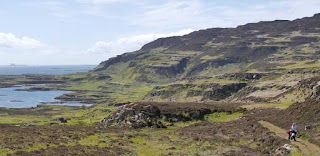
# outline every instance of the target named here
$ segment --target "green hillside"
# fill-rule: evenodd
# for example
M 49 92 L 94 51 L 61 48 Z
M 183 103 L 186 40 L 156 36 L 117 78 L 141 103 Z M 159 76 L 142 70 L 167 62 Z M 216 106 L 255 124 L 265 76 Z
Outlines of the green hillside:
M 265 103 L 282 104 L 278 107 L 286 107 L 295 102 L 305 98 L 311 90 L 298 85 L 301 80 L 318 76 L 320 65 L 319 59 L 320 55 L 320 13 L 313 16 L 292 21 L 280 20 L 247 24 L 233 28 L 215 28 L 197 31 L 184 36 L 161 38 L 145 45 L 137 51 L 120 55 L 103 62 L 91 72 L 73 75 L 63 76 L 62 79 L 69 80 L 67 85 L 61 88 L 76 90 L 104 91 L 102 101 L 114 102 L 143 101 L 163 101 L 180 102 L 191 101 L 195 102 L 228 101 L 252 103 L 259 103 L 262 108 Z M 85 97 L 90 96 L 86 93 Z

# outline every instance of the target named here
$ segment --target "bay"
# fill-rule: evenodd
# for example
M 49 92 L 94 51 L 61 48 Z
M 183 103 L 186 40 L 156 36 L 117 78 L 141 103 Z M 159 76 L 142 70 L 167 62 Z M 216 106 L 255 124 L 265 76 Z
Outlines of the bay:
M 26 91 L 16 91 L 16 89 L 25 89 L 33 86 L 15 86 L 17 87 L 4 88 L 0 88 L 0 107 L 15 108 L 38 107 L 36 106 L 40 104 L 53 105 L 78 106 L 82 106 L 83 105 L 88 106 L 92 106 L 89 104 L 85 104 L 74 102 L 61 103 L 61 101 L 54 98 L 67 93 L 72 93 L 69 91 L 34 91 L 30 92 Z M 57 65 L 55 66 L 0 66 L 0 75 L 13 75 L 34 74 L 57 75 L 61 75 L 82 72 L 86 72 L 95 68 L 97 65 Z
M 54 98 L 62 95 L 67 93 L 71 93 L 71 91 L 30 91 L 32 92 L 24 91 L 17 91 L 17 89 L 26 89 L 32 87 L 30 86 L 18 86 L 20 87 L 0 88 L 0 94 L 5 96 L 0 96 L 0 107 L 15 108 L 37 107 L 38 104 L 45 103 L 58 103 L 60 104 L 51 104 L 54 105 L 77 106 L 83 106 L 81 105 L 90 106 L 90 104 L 84 104 L 75 102 L 69 103 L 60 103 L 62 101 L 58 100 L 54 99 Z

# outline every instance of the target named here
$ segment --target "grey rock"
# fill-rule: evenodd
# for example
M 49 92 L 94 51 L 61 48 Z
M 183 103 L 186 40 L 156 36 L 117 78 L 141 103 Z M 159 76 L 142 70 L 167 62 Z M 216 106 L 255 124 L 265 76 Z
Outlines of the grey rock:
M 311 125 L 307 125 L 306 127 L 305 125 L 305 130 L 309 130 L 313 128 L 312 127 Z
M 161 122 L 161 124 L 156 122 L 160 117 L 160 110 L 156 107 L 149 105 L 146 106 L 142 105 L 138 105 L 134 103 L 131 103 L 120 107 L 113 113 L 108 117 L 101 120 L 101 123 L 105 123 L 111 125 L 115 123 L 122 126 L 136 128 L 147 127 L 163 128 L 167 126 L 164 126 Z
M 276 149 L 275 154 L 276 155 L 282 156 L 287 155 L 289 155 L 291 151 L 291 145 L 287 144 L 285 144 L 285 145 Z

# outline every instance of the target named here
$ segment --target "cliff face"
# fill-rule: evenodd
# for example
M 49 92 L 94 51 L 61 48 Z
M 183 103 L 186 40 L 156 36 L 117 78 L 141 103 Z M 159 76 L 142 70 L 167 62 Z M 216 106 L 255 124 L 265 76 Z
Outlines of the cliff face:
M 245 75 L 250 73 L 263 74 L 268 79 L 279 77 L 290 70 L 294 71 L 293 74 L 315 70 L 319 67 L 318 61 L 315 59 L 320 58 L 320 14 L 317 14 L 312 17 L 308 17 L 291 21 L 285 20 L 280 20 L 265 22 L 251 23 L 233 28 L 215 28 L 197 31 L 191 33 L 183 36 L 161 38 L 147 44 L 137 51 L 120 55 L 103 62 L 90 73 L 92 75 L 107 75 L 111 78 L 105 81 L 108 83 L 116 83 L 120 85 L 138 86 L 142 84 L 152 87 L 160 85 L 168 86 L 173 83 L 176 84 L 200 84 L 217 83 L 223 86 L 224 85 L 235 83 L 242 83 L 251 84 L 240 90 L 241 94 L 235 99 L 226 98 L 224 99 L 235 100 L 252 99 L 259 99 L 265 101 L 280 100 L 275 96 L 260 96 L 259 92 L 252 94 L 249 92 L 256 91 L 266 92 L 262 88 L 270 84 L 258 84 L 257 81 L 265 81 L 265 79 L 257 80 L 230 79 L 227 77 L 221 78 L 226 74 L 240 73 Z M 180 97 L 186 98 L 190 90 L 179 92 Z M 268 89 L 274 89 L 281 88 L 282 83 Z M 99 87 L 105 89 L 110 88 L 107 83 Z M 209 90 L 198 93 L 202 95 L 213 90 Z M 289 81 L 295 84 L 297 80 L 290 79 Z M 278 95 L 287 91 L 281 91 L 277 90 Z M 150 89 L 144 93 L 157 91 Z M 203 97 L 199 99 L 211 99 Z

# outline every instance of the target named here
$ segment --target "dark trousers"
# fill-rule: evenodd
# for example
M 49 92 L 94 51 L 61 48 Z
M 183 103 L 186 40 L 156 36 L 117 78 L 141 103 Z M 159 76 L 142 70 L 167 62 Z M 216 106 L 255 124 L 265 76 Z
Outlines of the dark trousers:
M 295 142 L 296 140 L 296 138 L 297 132 L 293 131 L 289 133 L 289 135 L 288 139 L 290 140 L 290 138 L 293 132 L 295 135 L 293 138 Z

